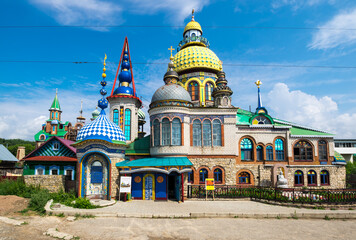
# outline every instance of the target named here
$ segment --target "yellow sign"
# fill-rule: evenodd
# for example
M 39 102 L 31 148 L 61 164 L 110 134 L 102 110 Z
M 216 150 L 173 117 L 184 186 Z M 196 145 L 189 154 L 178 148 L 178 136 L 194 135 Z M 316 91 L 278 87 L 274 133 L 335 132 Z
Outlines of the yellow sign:
M 206 180 L 205 178 L 205 184 L 206 190 L 214 190 L 214 180 L 212 177 L 211 179 L 207 178 Z

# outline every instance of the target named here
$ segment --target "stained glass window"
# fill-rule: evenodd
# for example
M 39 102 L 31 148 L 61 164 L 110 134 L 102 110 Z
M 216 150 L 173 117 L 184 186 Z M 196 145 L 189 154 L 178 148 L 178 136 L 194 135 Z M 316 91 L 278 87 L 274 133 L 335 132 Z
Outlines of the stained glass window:
M 294 182 L 295 186 L 299 186 L 304 184 L 303 173 L 302 171 L 298 170 L 296 172 L 295 170 L 294 177 Z
M 249 184 L 251 182 L 250 179 L 250 174 L 247 172 L 242 172 L 238 175 L 239 183 L 242 184 Z
M 181 145 L 181 123 L 180 119 L 176 118 L 174 118 L 172 122 L 172 145 Z
M 199 171 L 199 182 L 201 183 L 205 183 L 205 179 L 208 178 L 208 173 L 207 169 L 203 168 Z
M 221 126 L 221 122 L 219 120 L 215 119 L 213 122 L 213 146 L 222 146 L 222 141 Z
M 259 147 L 258 145 L 256 149 L 257 153 L 257 160 L 263 160 L 263 147 L 259 145 Z
M 308 181 L 308 185 L 315 185 L 317 184 L 316 179 L 316 172 L 314 170 L 310 170 L 309 172 L 308 170 L 308 176 L 307 174 Z
M 201 122 L 197 119 L 193 121 L 193 146 L 202 146 L 202 129 Z
M 212 92 L 214 87 L 212 83 L 208 82 L 207 84 L 206 82 L 205 89 L 205 100 L 207 101 L 211 101 L 212 99 Z
M 189 83 L 188 87 L 188 91 L 191 96 L 192 100 L 192 101 L 199 100 L 199 84 L 197 82 L 193 81 Z
M 329 179 L 329 172 L 325 170 L 322 170 L 320 174 L 321 181 L 321 185 L 328 185 L 330 184 Z
M 159 146 L 160 144 L 160 124 L 158 120 L 156 118 L 153 123 L 153 128 L 154 142 L 154 146 Z
M 222 170 L 220 168 L 216 168 L 214 171 L 214 179 L 215 183 L 222 183 Z
M 170 122 L 168 118 L 164 118 L 162 121 L 162 146 L 169 146 L 171 143 L 171 129 Z
M 297 161 L 313 161 L 313 151 L 312 147 L 309 142 L 304 141 L 300 141 L 296 143 L 294 147 L 294 160 Z
M 321 139 L 318 143 L 319 155 L 319 161 L 327 161 L 327 145 L 326 141 L 322 140 Z
M 113 114 L 113 122 L 117 125 L 119 125 L 119 113 L 118 109 L 114 109 Z
M 276 160 L 280 161 L 284 161 L 285 160 L 284 147 L 284 143 L 282 139 L 276 139 L 275 143 L 276 159 Z
M 241 160 L 253 160 L 253 157 L 252 152 L 253 154 L 252 147 L 253 145 L 251 140 L 247 138 L 244 138 L 241 142 L 240 146 L 241 150 Z
M 266 160 L 273 160 L 273 147 L 269 145 L 266 147 Z
M 131 140 L 131 110 L 129 109 L 125 109 L 125 130 L 124 128 L 125 137 L 127 141 Z
M 206 146 L 211 146 L 212 144 L 211 137 L 212 133 L 211 128 L 211 122 L 207 119 L 203 121 L 203 145 Z

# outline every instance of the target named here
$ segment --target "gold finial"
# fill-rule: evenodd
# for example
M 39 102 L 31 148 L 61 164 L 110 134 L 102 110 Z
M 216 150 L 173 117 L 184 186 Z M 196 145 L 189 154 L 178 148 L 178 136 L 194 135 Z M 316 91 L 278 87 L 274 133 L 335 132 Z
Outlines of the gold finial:
M 195 10 L 193 8 L 192 11 L 192 21 L 196 21 L 194 19 L 194 14 Z
M 103 66 L 104 64 L 102 76 L 104 78 L 106 78 L 106 72 L 105 74 L 106 70 L 106 67 L 105 69 L 107 56 L 105 53 L 104 61 Z
M 172 54 L 173 50 L 175 50 L 172 46 L 169 48 L 168 49 L 171 53 L 170 59 L 172 60 L 173 59 L 173 55 Z
M 260 85 L 262 85 L 262 82 L 259 80 L 258 79 L 255 83 L 258 88 L 260 88 Z

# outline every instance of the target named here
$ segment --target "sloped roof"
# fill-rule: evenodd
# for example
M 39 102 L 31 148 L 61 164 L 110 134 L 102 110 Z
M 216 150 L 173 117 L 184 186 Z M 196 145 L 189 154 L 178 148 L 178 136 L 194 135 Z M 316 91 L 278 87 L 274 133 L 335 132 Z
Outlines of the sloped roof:
M 136 155 L 134 154 L 149 155 L 150 153 L 150 135 L 147 136 L 136 140 L 128 145 L 128 147 L 125 152 L 126 155 Z
M 3 161 L 15 162 L 19 161 L 6 147 L 1 144 L 0 145 L 0 162 Z
M 116 167 L 155 167 L 176 166 L 191 166 L 193 165 L 187 157 L 163 157 L 161 158 L 146 158 L 129 161 L 130 160 L 124 160 L 126 161 L 116 163 Z
M 52 161 L 61 162 L 68 162 L 68 161 L 72 162 L 76 162 L 77 160 L 77 158 L 61 156 L 33 156 L 35 157 L 30 157 L 25 159 L 25 161 L 45 161 L 54 162 Z

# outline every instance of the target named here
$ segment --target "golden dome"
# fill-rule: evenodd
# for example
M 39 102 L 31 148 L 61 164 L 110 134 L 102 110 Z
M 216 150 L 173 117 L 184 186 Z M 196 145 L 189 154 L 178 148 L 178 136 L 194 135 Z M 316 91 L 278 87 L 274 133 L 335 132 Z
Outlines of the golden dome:
M 202 29 L 199 23 L 195 21 L 192 18 L 192 21 L 191 21 L 186 25 L 184 29 L 183 35 L 184 37 L 185 32 L 189 30 L 199 30 L 202 34 Z
M 174 64 L 174 70 L 179 73 L 185 70 L 196 68 L 205 68 L 213 70 L 216 72 L 222 71 L 222 66 L 221 62 L 214 52 L 208 48 L 200 46 L 196 46 L 188 46 L 180 51 L 175 55 L 173 60 Z

